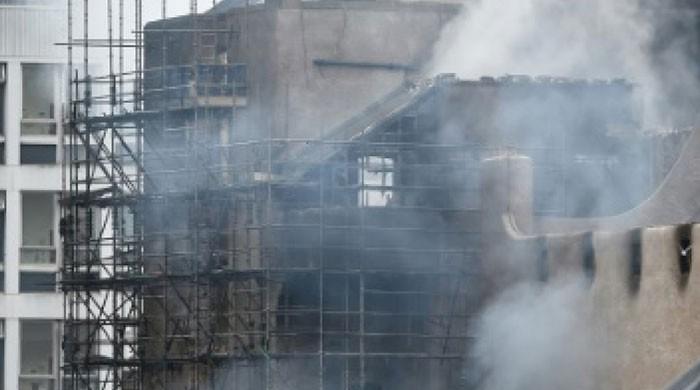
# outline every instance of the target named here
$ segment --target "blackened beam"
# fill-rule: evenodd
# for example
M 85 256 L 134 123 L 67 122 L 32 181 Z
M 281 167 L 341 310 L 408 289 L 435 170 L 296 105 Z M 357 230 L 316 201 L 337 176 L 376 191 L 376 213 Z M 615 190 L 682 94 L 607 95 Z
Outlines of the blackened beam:
M 375 69 L 398 70 L 414 70 L 417 68 L 412 65 L 395 63 L 381 62 L 355 61 L 349 61 L 326 59 L 314 59 L 312 63 L 316 66 L 326 66 L 345 67 L 358 68 Z

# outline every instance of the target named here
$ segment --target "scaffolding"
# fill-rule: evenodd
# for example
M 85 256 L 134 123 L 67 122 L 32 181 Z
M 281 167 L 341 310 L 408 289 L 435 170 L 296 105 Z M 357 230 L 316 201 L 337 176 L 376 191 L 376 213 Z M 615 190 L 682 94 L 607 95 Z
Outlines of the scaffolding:
M 142 139 L 145 114 L 143 110 L 141 53 L 142 35 L 129 33 L 140 29 L 141 19 L 139 12 L 134 12 L 134 18 L 126 18 L 125 1 L 108 1 L 101 4 L 108 26 L 99 37 L 93 37 L 89 19 L 91 13 L 87 1 L 68 0 L 68 68 L 71 73 L 71 85 L 69 101 L 69 124 L 64 140 L 65 183 L 62 204 L 61 232 L 63 243 L 62 287 L 64 291 L 64 317 L 62 386 L 67 389 L 141 389 L 141 366 L 139 340 L 143 306 L 140 279 L 144 277 L 143 267 L 141 223 L 133 218 L 139 218 L 138 207 L 143 189 Z M 141 10 L 141 0 L 134 0 L 134 7 Z M 93 51 L 100 52 L 101 59 L 96 62 Z
M 247 3 L 230 19 L 220 12 L 200 12 L 197 1 L 189 1 L 189 13 L 175 18 L 165 1 L 121 0 L 69 0 L 70 121 L 65 139 L 65 186 L 61 227 L 64 252 L 62 274 L 65 308 L 62 372 L 64 389 L 342 389 L 346 390 L 457 389 L 469 364 L 470 321 L 481 300 L 479 253 L 483 245 L 479 169 L 481 160 L 503 153 L 506 145 L 532 158 L 535 166 L 535 208 L 538 214 L 567 215 L 568 182 L 576 181 L 575 166 L 608 171 L 628 145 L 618 139 L 601 150 L 587 140 L 605 137 L 609 125 L 626 126 L 633 122 L 627 108 L 631 87 L 626 84 L 515 76 L 467 82 L 445 77 L 402 85 L 342 124 L 313 137 L 279 138 L 272 127 L 256 128 L 245 118 L 260 85 L 248 85 L 254 64 L 230 56 L 227 48 L 251 45 Z M 457 137 L 451 139 L 440 116 L 450 109 L 456 111 Z M 505 130 L 493 132 L 488 115 Z M 560 118 L 562 111 L 572 114 L 567 123 Z
M 71 75 L 70 124 L 66 140 L 66 190 L 63 197 L 62 233 L 64 248 L 62 283 L 65 296 L 63 383 L 65 389 L 302 389 L 448 389 L 460 383 L 469 337 L 468 326 L 477 297 L 479 230 L 478 162 L 489 152 L 474 145 L 440 143 L 430 112 L 418 108 L 436 94 L 435 84 L 401 88 L 353 119 L 321 137 L 309 139 L 275 139 L 271 133 L 244 140 L 236 137 L 238 112 L 246 109 L 246 64 L 220 63 L 211 53 L 211 38 L 236 36 L 237 32 L 219 26 L 216 15 L 198 14 L 197 1 L 190 1 L 190 17 L 169 22 L 166 0 L 160 2 L 162 22 L 145 27 L 143 0 L 107 0 L 97 12 L 85 1 L 69 0 L 69 51 Z M 172 66 L 166 51 L 172 39 L 192 46 L 192 62 Z M 161 51 L 161 63 L 144 65 L 144 48 L 151 42 Z M 91 35 L 91 21 L 99 11 L 106 20 L 107 36 Z

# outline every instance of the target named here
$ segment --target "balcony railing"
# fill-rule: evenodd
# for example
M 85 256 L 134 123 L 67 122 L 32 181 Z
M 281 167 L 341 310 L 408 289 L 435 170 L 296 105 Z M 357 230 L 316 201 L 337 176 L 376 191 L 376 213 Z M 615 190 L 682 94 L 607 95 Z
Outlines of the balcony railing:
M 34 136 L 32 135 L 51 136 L 56 135 L 57 131 L 57 125 L 55 119 L 21 119 L 21 134 L 24 136 Z
M 53 246 L 29 246 L 25 245 L 20 248 L 20 260 L 21 264 L 29 265 L 56 264 L 56 248 Z

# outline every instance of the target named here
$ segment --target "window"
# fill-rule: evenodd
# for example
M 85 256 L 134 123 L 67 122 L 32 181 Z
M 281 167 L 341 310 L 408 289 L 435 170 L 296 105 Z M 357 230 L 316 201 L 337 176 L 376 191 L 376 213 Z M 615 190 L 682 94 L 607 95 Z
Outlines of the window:
M 56 273 L 52 272 L 29 272 L 21 271 L 19 277 L 19 289 L 20 293 L 51 293 L 56 292 Z
M 359 206 L 368 207 L 380 207 L 387 206 L 391 203 L 393 195 L 394 163 L 393 158 L 378 156 L 366 156 L 358 159 L 360 189 L 358 195 L 358 202 Z
M 693 256 L 692 249 L 692 231 L 693 225 L 688 224 L 686 225 L 682 225 L 677 229 L 678 251 L 678 268 L 680 272 L 679 282 L 682 287 L 686 287 L 687 285 L 692 268 Z
M 0 135 L 4 134 L 5 120 L 5 87 L 7 79 L 7 67 L 5 63 L 0 63 Z
M 5 191 L 0 191 L 0 292 L 4 292 L 4 268 L 5 234 L 5 215 L 6 195 Z
M 0 191 L 0 264 L 4 264 L 5 236 L 5 217 L 6 199 L 6 195 L 5 191 Z
M 631 236 L 629 240 L 629 244 L 630 248 L 628 277 L 629 281 L 628 285 L 631 293 L 636 293 L 639 291 L 642 275 L 642 229 L 636 229 L 630 233 Z
M 5 356 L 4 352 L 5 348 L 5 324 L 3 319 L 0 319 L 0 390 L 4 390 L 4 368 Z
M 26 192 L 22 194 L 22 245 L 20 253 L 20 262 L 23 264 L 55 264 L 56 252 L 54 245 L 55 221 L 55 197 L 53 193 L 31 192 Z
M 19 386 L 20 390 L 55 390 L 57 368 L 56 366 L 57 362 L 56 358 L 57 350 L 55 332 L 55 325 L 53 321 L 32 321 L 20 321 L 20 371 Z
M 22 144 L 20 148 L 20 164 L 56 164 L 56 145 L 44 145 Z
M 21 131 L 22 135 L 56 135 L 56 125 L 54 97 L 56 67 L 54 65 L 40 64 L 24 64 L 22 67 L 22 81 L 23 85 L 22 94 L 22 124 Z
M 0 135 L 4 135 L 5 123 L 5 96 L 6 92 L 7 70 L 7 65 L 3 63 L 0 63 Z M 0 140 L 0 164 L 4 164 L 5 160 L 4 152 L 5 148 L 4 140 Z

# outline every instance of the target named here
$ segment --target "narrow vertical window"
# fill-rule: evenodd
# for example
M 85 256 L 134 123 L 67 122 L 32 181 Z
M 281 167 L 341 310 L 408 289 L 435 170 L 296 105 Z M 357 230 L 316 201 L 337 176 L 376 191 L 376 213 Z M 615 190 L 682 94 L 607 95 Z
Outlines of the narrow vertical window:
M 590 285 L 594 280 L 596 272 L 596 265 L 595 252 L 594 241 L 592 232 L 588 232 L 584 234 L 582 243 L 583 247 L 583 265 L 582 263 L 585 278 Z
M 642 233 L 641 229 L 636 229 L 631 233 L 631 237 L 629 243 L 630 247 L 629 270 L 629 288 L 632 293 L 636 293 L 640 287 L 642 275 Z
M 4 265 L 5 243 L 5 219 L 6 211 L 5 213 L 6 203 L 6 195 L 5 191 L 0 191 L 0 292 L 4 292 Z
M 680 282 L 681 286 L 685 287 L 688 281 L 692 266 L 692 225 L 680 225 L 677 230 L 678 244 L 678 264 L 680 275 Z
M 5 158 L 4 147 L 5 143 L 4 139 L 5 131 L 5 110 L 7 74 L 7 65 L 3 63 L 0 63 L 0 138 L 0 164 L 5 164 Z
M 4 319 L 0 319 L 0 390 L 4 390 L 4 375 L 5 353 L 5 324 Z
M 4 130 L 5 126 L 5 97 L 7 77 L 7 67 L 5 63 L 0 63 L 0 136 L 5 134 Z

